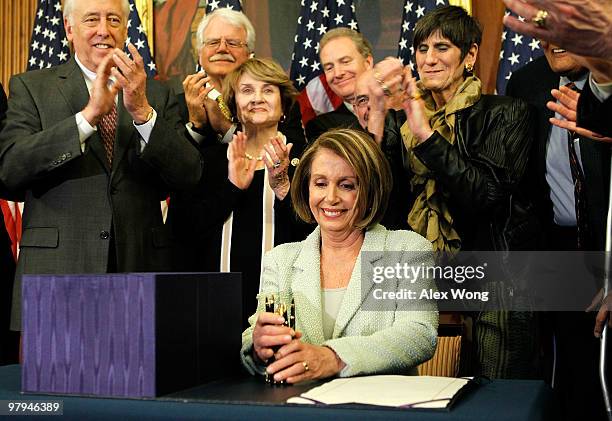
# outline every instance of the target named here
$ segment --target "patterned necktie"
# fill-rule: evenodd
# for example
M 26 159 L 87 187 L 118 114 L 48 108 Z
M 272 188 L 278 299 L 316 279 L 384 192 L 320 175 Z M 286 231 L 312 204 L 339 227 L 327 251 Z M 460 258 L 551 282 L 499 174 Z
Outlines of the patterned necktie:
M 568 131 L 568 143 L 569 161 L 574 187 L 575 209 L 577 225 L 577 248 L 581 250 L 588 246 L 589 232 L 587 210 L 587 203 L 584 189 L 585 185 L 585 177 L 579 162 L 575 146 L 575 141 L 579 139 L 575 132 Z M 579 91 L 573 82 L 569 82 L 566 86 L 572 90 Z
M 107 114 L 103 116 L 98 126 L 109 164 L 112 166 L 113 149 L 115 138 L 116 129 L 117 121 L 117 109 L 115 104 L 111 111 Z

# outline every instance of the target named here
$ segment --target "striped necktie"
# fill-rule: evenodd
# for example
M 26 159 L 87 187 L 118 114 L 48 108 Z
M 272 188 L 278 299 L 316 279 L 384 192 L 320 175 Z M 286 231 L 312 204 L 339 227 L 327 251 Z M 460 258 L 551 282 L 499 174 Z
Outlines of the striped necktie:
M 103 116 L 98 126 L 109 164 L 112 167 L 113 150 L 115 138 L 117 122 L 117 108 L 115 104 L 111 111 L 107 114 Z
M 569 161 L 574 187 L 575 209 L 577 225 L 577 249 L 582 250 L 589 246 L 589 231 L 587 211 L 587 202 L 584 188 L 586 183 L 583 171 L 578 158 L 575 146 L 575 141 L 579 139 L 575 132 L 568 131 L 568 143 Z M 580 91 L 572 81 L 564 86 L 576 91 Z

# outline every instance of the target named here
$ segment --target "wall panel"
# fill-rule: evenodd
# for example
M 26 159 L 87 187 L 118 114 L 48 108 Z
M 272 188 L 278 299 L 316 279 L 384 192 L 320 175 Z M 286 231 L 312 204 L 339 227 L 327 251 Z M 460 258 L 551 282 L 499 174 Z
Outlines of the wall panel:
M 8 82 L 11 75 L 25 71 L 29 47 L 29 42 L 37 6 L 37 0 L 0 0 L 0 81 L 8 93 Z

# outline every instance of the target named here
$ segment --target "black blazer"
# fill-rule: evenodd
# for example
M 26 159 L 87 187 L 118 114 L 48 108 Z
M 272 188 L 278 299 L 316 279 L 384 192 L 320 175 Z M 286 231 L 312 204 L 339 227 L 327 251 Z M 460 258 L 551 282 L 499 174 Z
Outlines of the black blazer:
M 550 227 L 553 222 L 553 211 L 550 196 L 550 188 L 545 178 L 546 168 L 546 152 L 551 125 L 548 119 L 555 114 L 546 107 L 547 102 L 554 99 L 550 91 L 558 88 L 560 76 L 554 73 L 550 67 L 545 57 L 540 57 L 513 73 L 507 86 L 506 95 L 522 99 L 529 103 L 533 110 L 535 130 L 528 171 L 524 185 L 536 207 L 543 227 Z M 610 149 L 609 145 L 589 139 L 579 139 L 581 159 L 586 181 L 585 192 L 588 205 L 588 216 L 593 236 L 592 243 L 589 248 L 596 250 L 603 250 L 605 243 L 605 236 L 607 209 L 609 193 Z
M 342 105 L 337 110 L 322 114 L 309 121 L 306 127 L 306 136 L 308 143 L 312 143 L 320 135 L 328 130 L 336 128 L 349 128 L 361 130 L 361 127 L 356 116 L 342 103 Z
M 587 82 L 578 103 L 577 118 L 577 123 L 579 127 L 583 127 L 606 136 L 612 136 L 612 124 L 609 119 L 612 115 L 612 96 L 606 99 L 602 104 L 593 94 Z

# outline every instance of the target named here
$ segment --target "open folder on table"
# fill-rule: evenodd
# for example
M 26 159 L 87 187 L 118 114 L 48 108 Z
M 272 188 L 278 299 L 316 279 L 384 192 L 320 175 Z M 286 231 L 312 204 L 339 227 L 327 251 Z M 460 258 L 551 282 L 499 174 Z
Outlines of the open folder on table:
M 359 404 L 385 406 L 400 408 L 427 408 L 444 409 L 449 408 L 459 393 L 472 380 L 468 378 L 458 378 L 423 376 L 379 375 L 359 377 L 336 379 L 314 388 L 298 396 L 288 399 L 287 403 L 306 404 Z

